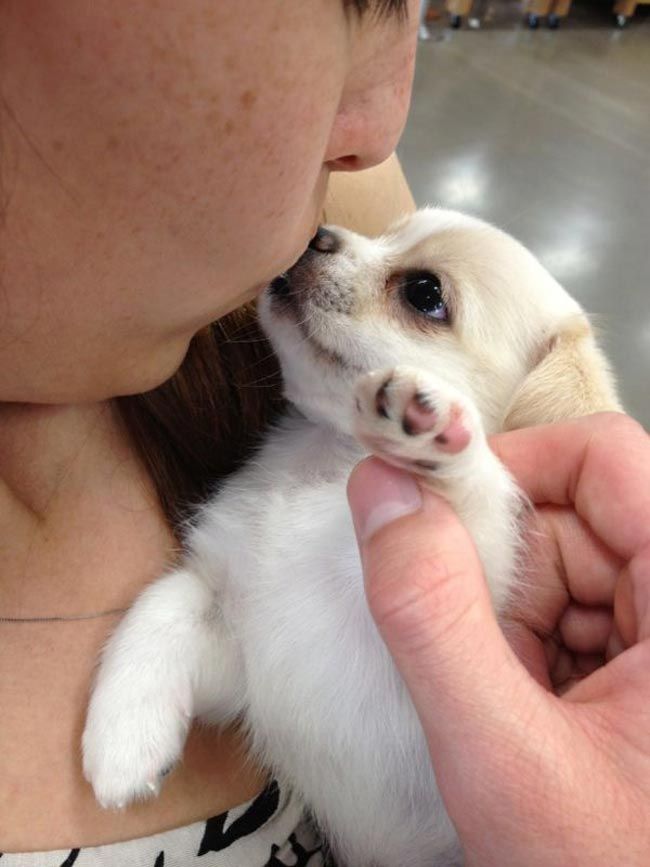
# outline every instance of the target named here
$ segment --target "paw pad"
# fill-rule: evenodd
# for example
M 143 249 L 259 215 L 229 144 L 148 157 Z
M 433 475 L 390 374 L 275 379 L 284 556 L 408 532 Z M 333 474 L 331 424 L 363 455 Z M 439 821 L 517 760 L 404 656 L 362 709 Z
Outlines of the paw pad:
M 429 373 L 406 367 L 399 367 L 389 370 L 373 372 L 363 377 L 357 386 L 355 432 L 359 440 L 373 452 L 389 462 L 399 466 L 434 473 L 467 449 L 480 429 L 480 421 L 470 403 L 453 388 Z
M 375 396 L 375 407 L 377 414 L 386 419 L 389 419 L 387 391 L 392 381 L 392 377 L 388 377 L 379 388 Z M 356 404 L 360 407 L 358 400 Z
M 434 437 L 434 440 L 440 450 L 449 454 L 456 454 L 465 449 L 468 445 L 471 439 L 471 434 L 464 423 L 462 409 L 456 404 L 452 404 L 449 413 L 449 421 L 446 427 Z
M 423 394 L 416 392 L 406 406 L 404 412 L 402 420 L 402 427 L 405 433 L 411 436 L 421 434 L 433 430 L 438 420 L 438 415 L 435 409 Z

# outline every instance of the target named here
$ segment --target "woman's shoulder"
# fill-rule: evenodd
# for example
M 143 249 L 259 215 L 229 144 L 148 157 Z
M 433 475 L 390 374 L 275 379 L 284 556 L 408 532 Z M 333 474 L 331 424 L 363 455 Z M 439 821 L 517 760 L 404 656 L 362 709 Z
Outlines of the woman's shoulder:
M 389 159 L 379 165 L 361 172 L 336 172 L 330 178 L 327 197 L 324 208 L 324 222 L 340 225 L 365 235 L 374 236 L 381 234 L 398 218 L 415 210 L 415 203 L 397 156 L 393 154 Z

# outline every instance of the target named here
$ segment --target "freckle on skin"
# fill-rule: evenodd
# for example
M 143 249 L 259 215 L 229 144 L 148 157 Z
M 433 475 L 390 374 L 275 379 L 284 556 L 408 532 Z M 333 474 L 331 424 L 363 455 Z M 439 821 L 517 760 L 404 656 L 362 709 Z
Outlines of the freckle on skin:
M 56 139 L 52 141 L 52 146 L 54 150 L 59 152 L 63 150 L 63 143 L 60 139 Z
M 113 135 L 109 135 L 107 139 L 107 148 L 110 150 L 116 150 L 119 145 L 119 139 Z
M 83 44 L 83 40 L 81 34 L 77 33 L 74 36 L 74 43 L 77 48 L 81 48 Z
M 241 106 L 245 109 L 251 109 L 255 102 L 256 102 L 257 96 L 255 92 L 251 90 L 246 90 L 241 93 L 240 98 L 240 102 Z

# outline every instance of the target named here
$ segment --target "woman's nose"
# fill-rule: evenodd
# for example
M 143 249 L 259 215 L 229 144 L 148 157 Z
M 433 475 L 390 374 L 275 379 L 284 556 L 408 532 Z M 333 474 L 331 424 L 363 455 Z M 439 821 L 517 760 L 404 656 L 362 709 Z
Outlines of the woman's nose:
M 360 74 L 361 82 L 353 80 L 353 86 L 344 91 L 330 135 L 325 157 L 325 163 L 331 171 L 354 171 L 380 164 L 393 153 L 405 124 L 411 92 L 415 46 L 415 32 L 409 27 L 408 33 L 403 34 L 399 44 L 393 51 L 395 55 L 394 59 L 377 58 Z

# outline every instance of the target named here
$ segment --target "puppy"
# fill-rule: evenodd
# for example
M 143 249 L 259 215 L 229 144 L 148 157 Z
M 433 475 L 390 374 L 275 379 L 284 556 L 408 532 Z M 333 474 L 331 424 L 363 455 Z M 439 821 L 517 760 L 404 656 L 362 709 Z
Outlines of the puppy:
M 402 221 L 388 234 L 373 241 L 340 228 L 322 229 L 299 262 L 263 293 L 259 315 L 281 362 L 286 395 L 294 410 L 269 435 L 256 457 L 200 509 L 188 533 L 182 565 L 150 586 L 133 605 L 106 647 L 90 704 L 83 740 L 84 771 L 103 806 L 118 806 L 158 791 L 162 774 L 179 759 L 191 718 L 199 717 L 221 725 L 242 718 L 250 733 L 251 751 L 285 785 L 298 791 L 324 831 L 337 858 L 350 867 L 430 867 L 460 863 L 455 833 L 441 803 L 421 728 L 407 692 L 367 610 L 359 556 L 344 491 L 351 468 L 369 451 L 418 475 L 452 503 L 477 544 L 497 613 L 502 611 L 517 580 L 519 491 L 488 446 L 485 434 L 618 407 L 613 380 L 582 310 L 521 244 L 484 222 L 447 211 L 426 209 Z

